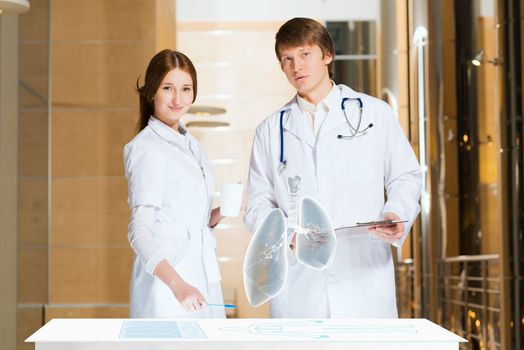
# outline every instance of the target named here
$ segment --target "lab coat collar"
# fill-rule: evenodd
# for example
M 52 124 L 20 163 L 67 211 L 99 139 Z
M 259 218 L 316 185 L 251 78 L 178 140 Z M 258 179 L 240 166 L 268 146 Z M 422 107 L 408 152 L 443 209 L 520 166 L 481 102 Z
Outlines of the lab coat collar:
M 334 100 L 338 99 L 339 89 L 332 81 L 333 87 L 327 96 L 315 106 L 299 96 L 298 94 L 282 109 L 287 111 L 286 112 L 283 125 L 285 130 L 286 130 L 311 147 L 315 147 L 316 140 L 315 139 L 315 134 L 311 126 L 308 121 L 308 116 L 303 113 L 307 112 L 314 113 L 317 108 L 323 108 L 328 114 L 335 106 Z
M 354 98 L 359 97 L 359 94 L 350 88 L 345 85 L 341 84 L 336 86 L 336 93 L 333 91 L 330 93 L 328 102 L 330 107 L 330 113 L 326 117 L 320 129 L 318 137 L 319 142 L 324 137 L 331 134 L 332 131 L 337 128 L 346 123 L 346 120 L 343 112 L 341 108 L 341 103 L 343 98 Z M 351 120 L 351 114 L 348 110 L 348 116 Z
M 361 93 L 355 91 L 349 87 L 343 84 L 336 85 L 340 91 L 341 98 L 357 98 L 359 97 L 361 98 L 365 95 Z M 339 103 L 339 107 L 340 105 L 340 104 L 341 100 Z
M 290 133 L 313 148 L 315 145 L 315 138 L 314 133 L 307 121 L 307 119 L 303 115 L 298 104 L 297 95 L 288 103 L 281 109 L 285 111 L 283 121 L 283 128 Z M 278 119 L 278 123 L 281 121 Z M 280 117 L 280 112 L 279 113 L 279 119 Z
M 163 139 L 172 144 L 179 146 L 187 146 L 187 136 L 189 135 L 185 126 L 181 121 L 178 126 L 179 134 L 174 130 L 165 124 L 161 121 L 152 116 L 151 116 L 148 122 L 148 126 L 158 135 Z
M 345 85 L 336 85 L 325 100 L 329 105 L 330 111 L 326 117 L 319 132 L 318 139 L 319 141 L 333 130 L 346 123 L 344 115 L 341 109 L 341 99 L 347 97 L 352 98 L 361 97 L 363 96 Z M 284 117 L 283 125 L 284 129 L 294 135 L 314 149 L 316 142 L 314 132 L 308 124 L 306 118 L 303 117 L 298 100 L 298 95 L 297 95 L 281 109 L 286 111 Z
M 333 82 L 332 81 L 333 86 L 330 92 L 325 98 L 322 102 L 326 107 L 328 109 L 325 111 L 329 112 L 337 109 L 338 102 L 340 99 L 340 91 L 339 86 L 338 86 Z

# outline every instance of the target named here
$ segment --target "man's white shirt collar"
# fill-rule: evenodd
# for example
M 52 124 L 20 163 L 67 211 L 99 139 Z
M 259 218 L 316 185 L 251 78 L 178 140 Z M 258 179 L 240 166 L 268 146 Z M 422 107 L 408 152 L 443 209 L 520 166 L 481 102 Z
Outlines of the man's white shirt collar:
M 309 102 L 297 94 L 297 103 L 302 113 L 307 119 L 308 123 L 316 136 L 318 134 L 322 124 L 325 118 L 330 111 L 336 107 L 340 100 L 340 91 L 336 84 L 332 83 L 332 89 L 325 98 L 316 105 Z

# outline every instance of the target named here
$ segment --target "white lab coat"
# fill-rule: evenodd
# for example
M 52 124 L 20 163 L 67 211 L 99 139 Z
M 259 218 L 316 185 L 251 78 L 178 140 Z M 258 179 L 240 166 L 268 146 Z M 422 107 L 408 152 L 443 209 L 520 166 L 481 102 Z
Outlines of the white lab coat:
M 308 195 L 320 202 L 327 211 L 335 228 L 380 218 L 383 212 L 394 212 L 402 219 L 410 220 L 405 227 L 404 239 L 419 212 L 418 200 L 421 192 L 421 174 L 420 167 L 412 149 L 392 111 L 386 103 L 370 96 L 356 92 L 343 85 L 339 85 L 340 97 L 361 98 L 363 105 L 362 130 L 372 122 L 372 127 L 364 134 L 350 140 L 338 139 L 337 134 L 350 135 L 349 129 L 340 106 L 332 106 L 322 125 L 317 139 L 298 107 L 296 96 L 280 110 L 287 110 L 284 119 L 284 155 L 288 169 L 279 173 L 280 145 L 279 111 L 265 119 L 257 128 L 252 150 L 248 183 L 248 203 L 245 219 L 246 226 L 253 233 L 270 209 L 280 207 L 287 216 L 288 208 L 287 176 L 298 175 L 302 178 L 300 196 Z M 270 317 L 307 317 L 360 318 L 397 317 L 393 261 L 389 244 L 364 231 L 364 233 L 337 237 L 337 249 L 332 265 L 325 270 L 317 271 L 298 263 L 289 265 L 287 284 L 283 291 L 270 302 Z M 358 122 L 359 111 L 356 102 L 349 102 L 346 106 L 348 117 L 355 127 Z
M 160 121 L 152 117 L 147 126 L 130 142 L 124 147 L 124 157 L 126 177 L 128 181 L 129 204 L 131 209 L 139 205 L 156 207 L 156 215 L 152 235 L 158 249 L 146 260 L 140 256 L 135 256 L 130 285 L 130 315 L 137 318 L 196 317 L 212 317 L 208 312 L 185 312 L 169 288 L 161 281 L 152 275 L 155 267 L 162 259 L 167 259 L 185 281 L 199 290 L 209 302 L 223 303 L 220 291 L 210 290 L 210 286 L 219 286 L 220 276 L 216 254 L 216 241 L 208 226 L 214 189 L 214 180 L 209 161 L 194 138 L 187 132 L 186 137 L 179 134 Z M 208 300 L 216 297 L 221 300 Z

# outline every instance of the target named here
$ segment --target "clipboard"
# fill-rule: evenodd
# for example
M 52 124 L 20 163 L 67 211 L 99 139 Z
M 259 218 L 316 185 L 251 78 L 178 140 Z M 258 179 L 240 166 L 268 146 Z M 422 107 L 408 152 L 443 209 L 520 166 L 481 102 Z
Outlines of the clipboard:
M 350 229 L 361 228 L 372 226 L 393 226 L 400 223 L 405 223 L 409 221 L 407 220 L 377 220 L 379 221 L 361 222 L 357 222 L 356 225 L 350 226 L 343 226 L 335 229 L 335 231 L 340 230 Z
M 393 226 L 397 224 L 402 223 L 408 222 L 408 220 L 378 220 L 380 221 L 361 222 L 357 222 L 355 227 L 359 227 L 376 226 Z

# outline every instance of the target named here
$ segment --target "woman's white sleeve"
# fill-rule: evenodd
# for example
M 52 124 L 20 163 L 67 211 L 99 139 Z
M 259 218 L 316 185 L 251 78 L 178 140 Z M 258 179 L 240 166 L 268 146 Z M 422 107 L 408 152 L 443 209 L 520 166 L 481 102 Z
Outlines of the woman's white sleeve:
M 131 247 L 135 253 L 141 260 L 145 267 L 146 271 L 152 275 L 158 263 L 168 257 L 167 252 L 155 242 L 153 235 L 153 230 L 155 223 L 156 213 L 157 209 L 153 206 L 147 205 L 139 205 L 131 208 L 131 216 L 130 223 L 128 227 L 128 239 Z

